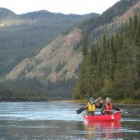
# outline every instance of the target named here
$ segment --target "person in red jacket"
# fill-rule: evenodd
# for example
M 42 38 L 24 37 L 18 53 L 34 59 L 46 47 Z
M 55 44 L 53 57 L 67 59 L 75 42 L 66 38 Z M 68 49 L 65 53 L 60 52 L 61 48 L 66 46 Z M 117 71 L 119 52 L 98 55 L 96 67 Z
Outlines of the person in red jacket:
M 114 104 L 112 103 L 110 98 L 108 97 L 107 97 L 104 105 L 103 106 L 102 110 L 101 111 L 102 114 L 113 114 L 113 110 L 119 111 L 122 112 L 122 110 L 121 110 L 116 106 L 112 105 Z

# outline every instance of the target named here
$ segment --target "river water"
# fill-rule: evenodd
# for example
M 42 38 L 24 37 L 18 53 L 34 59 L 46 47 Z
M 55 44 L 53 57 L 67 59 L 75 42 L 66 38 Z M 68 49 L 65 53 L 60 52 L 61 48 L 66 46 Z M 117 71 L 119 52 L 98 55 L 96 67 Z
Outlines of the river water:
M 93 139 L 98 140 L 102 139 L 133 140 L 140 140 L 140 106 L 119 106 L 123 111 L 121 122 L 104 122 L 100 123 L 96 122 L 89 123 L 83 120 L 83 112 L 79 115 L 75 112 L 78 108 L 86 106 L 82 104 L 78 104 L 67 102 L 11 102 L 0 102 L 0 140 L 88 140 Z M 101 111 L 97 109 L 97 114 Z

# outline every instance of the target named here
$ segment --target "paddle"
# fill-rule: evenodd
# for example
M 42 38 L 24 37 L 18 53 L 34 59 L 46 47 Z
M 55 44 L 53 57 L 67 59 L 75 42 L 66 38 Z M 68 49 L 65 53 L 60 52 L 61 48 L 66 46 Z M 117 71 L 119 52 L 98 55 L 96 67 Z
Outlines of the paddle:
M 83 107 L 79 109 L 75 112 L 77 112 L 77 114 L 79 114 L 85 110 L 89 105 L 85 106 L 87 107 Z M 97 99 L 91 104 L 93 104 L 99 100 L 101 99 L 101 97 Z

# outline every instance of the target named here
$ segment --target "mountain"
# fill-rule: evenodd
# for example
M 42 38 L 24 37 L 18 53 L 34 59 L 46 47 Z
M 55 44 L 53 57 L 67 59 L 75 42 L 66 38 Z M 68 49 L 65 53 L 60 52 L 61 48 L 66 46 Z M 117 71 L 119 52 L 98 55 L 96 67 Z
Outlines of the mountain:
M 61 87 L 66 86 L 62 81 L 66 83 L 71 80 L 75 80 L 77 79 L 80 66 L 83 59 L 82 52 L 81 52 L 83 44 L 83 38 L 86 36 L 89 46 L 89 51 L 94 41 L 98 40 L 100 42 L 103 35 L 105 32 L 109 36 L 115 33 L 121 29 L 122 24 L 126 24 L 127 21 L 129 21 L 130 17 L 140 13 L 140 0 L 121 0 L 102 14 L 95 17 L 92 17 L 88 19 L 83 21 L 83 22 L 72 27 L 68 30 L 54 39 L 51 43 L 48 44 L 33 56 L 25 59 L 5 76 L 3 80 L 13 80 L 12 83 L 16 80 L 22 80 L 22 83 L 26 79 L 34 79 L 34 78 L 38 79 L 41 83 L 49 85 L 46 89 L 51 94 L 52 91 L 55 90 L 55 94 L 51 95 L 51 97 L 61 96 L 65 97 L 64 92 Z M 71 94 L 74 84 L 71 84 L 71 87 L 68 88 Z M 56 85 L 53 88 L 52 84 Z M 60 82 L 59 86 L 56 84 Z
M 9 10 L 4 8 L 0 8 L 0 12 L 1 16 L 0 17 L 0 21 L 5 19 L 6 18 L 15 16 L 15 13 Z
M 79 26 L 79 25 L 72 28 L 68 33 L 69 34 L 64 34 L 59 36 L 53 41 L 45 47 L 34 57 L 26 59 L 23 61 L 9 73 L 6 77 L 8 79 L 13 79 L 26 77 L 27 78 L 37 77 L 41 79 L 54 81 L 66 79 L 76 78 L 77 76 L 76 70 L 77 70 L 79 66 L 82 59 L 81 46 L 82 46 L 83 34 L 88 34 L 89 40 L 91 40 L 91 35 L 92 37 L 92 42 L 94 41 L 97 35 L 98 36 L 102 37 L 103 30 L 105 33 L 109 31 L 111 36 L 111 30 L 118 30 L 122 24 L 129 20 L 130 16 L 134 16 L 136 12 L 138 12 L 140 8 L 140 1 L 135 1 L 135 3 L 129 0 L 122 0 L 116 4 L 111 8 L 98 17 L 92 17 L 89 22 L 89 20 L 85 21 Z M 108 20 L 108 22 L 103 20 L 106 16 L 107 14 L 111 19 Z M 94 24 L 91 26 L 91 21 L 95 22 L 95 19 L 97 23 L 99 22 L 98 26 Z M 124 2 L 125 2 L 126 8 L 122 8 L 122 2 L 124 6 Z M 116 9 L 116 12 L 115 10 L 112 16 L 112 10 L 113 10 Z M 91 29 L 90 33 L 88 28 L 90 28 L 90 30 L 92 26 L 92 30 Z M 96 32 L 96 36 L 94 38 L 93 34 L 95 35 Z M 121 5 L 121 9 L 119 9 L 120 4 Z M 99 31 L 97 30 L 100 30 L 100 34 L 98 33 Z M 100 20 L 102 21 L 100 24 Z M 85 28 L 87 29 L 85 32 Z
M 130 17 L 133 17 L 135 13 L 138 13 L 139 15 L 139 0 L 132 0 L 134 1 L 128 0 L 121 0 L 118 2 L 113 6 L 106 10 L 103 14 L 98 16 L 95 18 L 93 17 L 88 20 L 85 20 L 79 27 L 83 29 L 84 33 L 88 38 L 90 46 L 92 45 L 93 41 L 97 40 L 101 40 L 102 36 L 102 34 L 106 33 L 109 37 L 112 34 L 116 33 L 121 25 L 124 23 L 124 24 L 128 21 Z
M 18 15 L 9 10 L 4 8 L 0 8 L 0 61 L 1 59 L 0 64 L 1 65 L 0 72 L 0 77 L 4 76 L 5 74 L 10 72 L 13 68 L 26 58 L 32 57 L 33 56 L 39 52 L 42 48 L 48 44 L 53 40 L 60 34 L 63 32 L 67 32 L 67 28 L 68 29 L 75 24 L 93 16 L 98 15 L 94 13 L 93 13 L 85 15 L 73 15 L 75 14 L 66 15 L 59 13 L 53 13 L 46 11 L 38 11 L 24 14 Z
M 45 80 L 50 79 L 51 81 L 55 81 L 58 79 L 62 79 L 62 80 L 66 78 L 70 79 L 71 78 L 76 78 L 77 76 L 77 74 L 75 72 L 78 67 L 78 66 L 82 59 L 82 56 L 80 51 L 74 48 L 74 46 L 78 46 L 78 44 L 82 39 L 82 34 L 81 30 L 77 28 L 73 28 L 69 34 L 63 35 L 58 36 L 57 38 L 48 45 L 41 50 L 35 57 L 29 58 L 24 60 L 16 67 L 6 76 L 6 79 L 13 79 L 26 77 L 27 78 L 32 78 L 36 76 L 37 77 Z
M 14 28 L 20 27 L 35 26 L 39 26 L 43 25 L 48 26 L 64 26 L 69 27 L 69 25 L 71 26 L 76 23 L 81 21 L 87 18 L 89 18 L 95 15 L 99 15 L 95 13 L 92 13 L 84 15 L 79 15 L 73 14 L 65 15 L 61 13 L 52 13 L 48 11 L 42 10 L 19 15 L 14 14 L 13 12 L 7 9 L 1 8 L 0 7 L 0 11 L 3 16 L 1 17 L 4 17 L 0 20 L 1 22 L 0 27 L 3 28 L 16 27 Z M 61 23 L 62 25 L 60 25 Z
M 139 10 L 140 4 L 140 0 L 136 5 L 132 7 L 117 20 L 116 23 L 122 22 L 121 30 L 119 30 L 115 33 L 108 35 L 104 34 L 101 41 L 99 40 L 94 42 L 88 54 L 88 44 L 85 37 L 84 42 L 84 46 L 82 50 L 84 55 L 84 56 L 78 77 L 77 83 L 74 89 L 74 96 L 78 99 L 87 99 L 92 96 L 96 98 L 101 96 L 104 98 L 109 97 L 115 100 L 121 100 L 128 103 L 140 103 L 140 16 L 138 12 L 135 13 L 133 12 Z M 125 21 L 129 21 L 126 24 Z

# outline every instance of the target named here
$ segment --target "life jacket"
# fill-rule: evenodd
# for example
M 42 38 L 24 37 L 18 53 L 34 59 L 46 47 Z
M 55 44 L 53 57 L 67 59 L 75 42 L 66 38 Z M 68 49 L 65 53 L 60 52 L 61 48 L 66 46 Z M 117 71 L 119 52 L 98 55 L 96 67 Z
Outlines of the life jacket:
M 90 111 L 95 112 L 95 104 L 90 104 L 92 103 L 88 102 L 88 106 L 87 111 Z
M 108 106 L 107 102 L 105 105 L 105 113 L 110 114 L 114 113 L 113 112 L 113 104 L 111 102 Z

